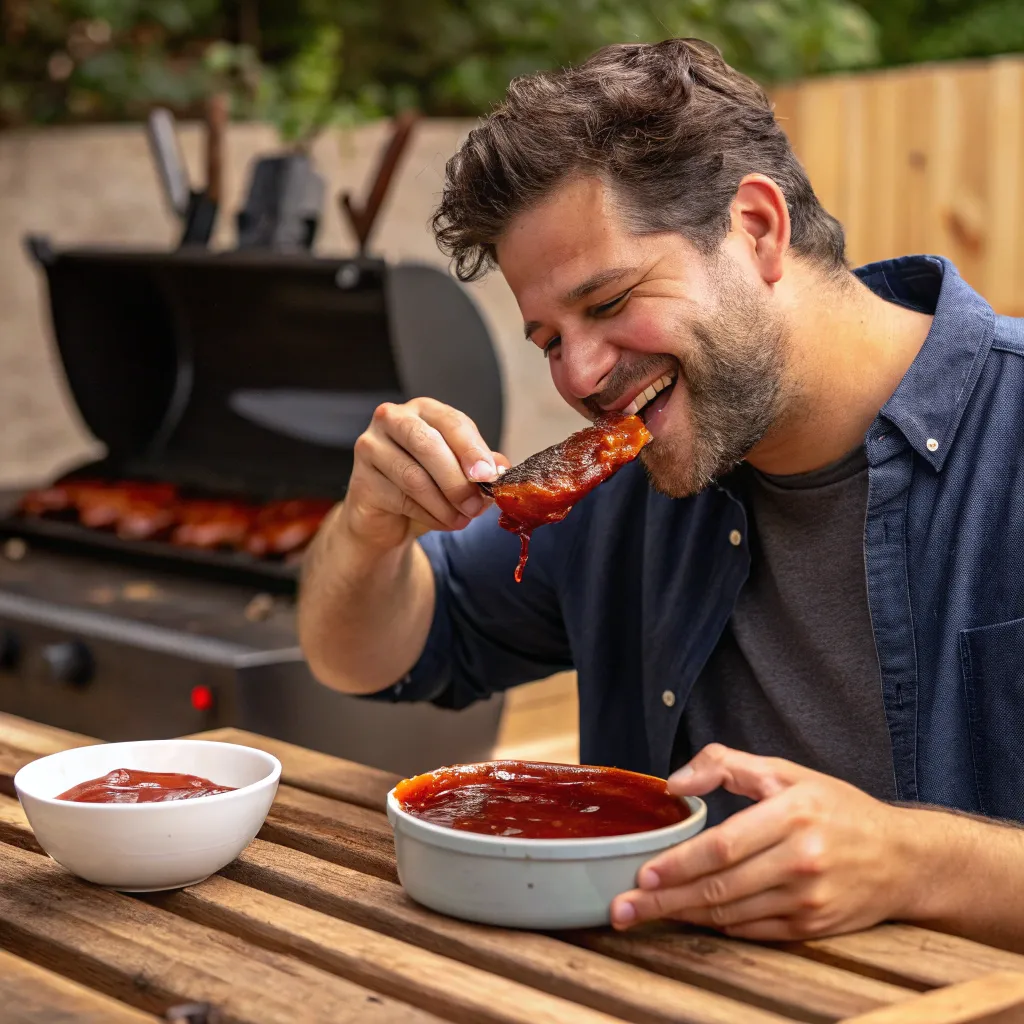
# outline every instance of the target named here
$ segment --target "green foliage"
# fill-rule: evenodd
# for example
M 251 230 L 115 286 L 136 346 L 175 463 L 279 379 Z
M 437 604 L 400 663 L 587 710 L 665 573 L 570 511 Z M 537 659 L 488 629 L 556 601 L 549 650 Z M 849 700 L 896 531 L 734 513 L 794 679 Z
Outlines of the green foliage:
M 1024 51 L 1024 3 L 1020 0 L 857 0 L 879 27 L 879 43 L 881 60 L 888 64 L 987 56 Z
M 302 145 L 325 126 L 415 106 L 431 115 L 479 114 L 500 98 L 509 79 L 517 75 L 578 62 L 608 42 L 653 41 L 672 36 L 699 36 L 715 42 L 732 64 L 768 83 L 814 73 L 913 60 L 982 55 L 1024 49 L 1024 0 L 292 0 L 288 4 L 272 0 L 0 0 L 0 124 L 138 118 L 158 102 L 193 116 L 213 90 L 229 93 L 234 117 L 270 119 L 288 142 Z
M 421 107 L 431 112 L 461 114 L 482 111 L 500 98 L 510 78 L 523 73 L 582 61 L 594 50 L 610 42 L 653 41 L 675 36 L 700 36 L 717 44 L 730 62 L 765 82 L 841 67 L 861 67 L 875 60 L 874 26 L 864 11 L 849 0 L 461 0 L 392 0 L 386 6 L 339 0 L 331 6 L 345 30 L 343 83 L 351 93 L 373 81 L 385 106 L 398 107 L 402 96 L 414 97 Z

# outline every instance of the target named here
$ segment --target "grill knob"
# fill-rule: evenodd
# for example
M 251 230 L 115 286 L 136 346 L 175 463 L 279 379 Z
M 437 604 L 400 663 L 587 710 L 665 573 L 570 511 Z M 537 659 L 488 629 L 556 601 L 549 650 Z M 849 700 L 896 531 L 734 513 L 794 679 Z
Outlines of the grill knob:
M 16 669 L 20 656 L 20 643 L 18 637 L 12 630 L 0 629 L 0 669 Z
M 42 649 L 42 656 L 49 668 L 53 681 L 75 685 L 85 685 L 92 678 L 94 666 L 90 651 L 83 643 L 76 641 L 64 641 L 48 645 Z

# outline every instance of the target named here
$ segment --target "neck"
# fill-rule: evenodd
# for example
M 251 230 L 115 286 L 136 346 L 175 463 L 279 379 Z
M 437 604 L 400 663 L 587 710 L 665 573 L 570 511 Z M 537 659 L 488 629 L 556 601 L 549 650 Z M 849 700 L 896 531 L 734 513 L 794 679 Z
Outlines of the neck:
M 774 474 L 793 474 L 812 471 L 838 460 L 858 446 L 883 405 L 890 398 L 923 345 L 933 318 L 879 298 L 850 274 L 833 280 L 804 267 L 795 267 L 785 290 L 779 284 L 777 293 L 789 330 L 789 361 L 786 371 L 783 408 L 776 423 L 746 459 L 759 470 Z

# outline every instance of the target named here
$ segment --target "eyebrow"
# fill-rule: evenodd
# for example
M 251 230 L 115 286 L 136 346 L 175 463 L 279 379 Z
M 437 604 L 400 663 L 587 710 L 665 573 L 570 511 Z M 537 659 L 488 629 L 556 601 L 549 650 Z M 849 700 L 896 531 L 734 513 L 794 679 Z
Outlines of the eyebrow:
M 636 272 L 637 268 L 631 266 L 612 268 L 599 272 L 566 293 L 563 299 L 563 304 L 568 306 L 573 304 L 605 286 Z M 537 321 L 529 321 L 524 324 L 524 335 L 529 340 L 532 334 L 542 324 Z

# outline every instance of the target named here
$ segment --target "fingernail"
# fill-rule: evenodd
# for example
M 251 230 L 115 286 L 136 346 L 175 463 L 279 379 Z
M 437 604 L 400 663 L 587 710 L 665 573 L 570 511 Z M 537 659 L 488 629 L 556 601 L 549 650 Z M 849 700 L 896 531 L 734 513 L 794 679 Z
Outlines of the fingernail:
M 497 474 L 494 464 L 483 460 L 479 460 L 469 470 L 469 474 L 470 479 L 481 482 L 492 481 Z
M 503 466 L 497 466 L 497 472 L 498 476 L 503 476 L 507 472 L 507 468 Z
M 613 909 L 612 916 L 613 925 L 621 926 L 625 926 L 633 923 L 636 919 L 636 910 L 632 903 L 626 902 L 618 905 Z
M 695 771 L 693 767 L 689 765 L 686 765 L 672 774 L 669 779 L 670 782 L 682 782 L 688 779 L 694 775 Z
M 650 868 L 643 868 L 638 875 L 637 881 L 639 888 L 646 890 L 653 890 L 659 888 L 661 881 L 660 877 L 657 872 Z
M 472 496 L 460 504 L 460 509 L 468 516 L 472 518 L 481 512 L 485 506 L 485 502 L 483 498 L 478 496 Z

